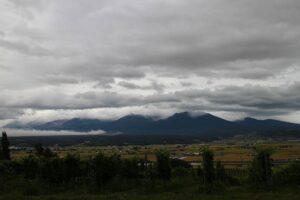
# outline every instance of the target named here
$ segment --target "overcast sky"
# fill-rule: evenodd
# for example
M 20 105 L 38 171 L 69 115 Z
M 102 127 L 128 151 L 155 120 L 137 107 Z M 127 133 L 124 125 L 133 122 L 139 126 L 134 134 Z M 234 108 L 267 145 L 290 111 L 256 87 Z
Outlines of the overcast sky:
M 0 125 L 15 120 L 25 122 L 84 117 L 104 119 L 113 119 L 130 113 L 159 116 L 163 117 L 179 111 L 207 112 L 232 120 L 250 116 L 260 118 L 273 118 L 300 123 L 300 0 L 294 0 L 74 0 L 0 0 Z

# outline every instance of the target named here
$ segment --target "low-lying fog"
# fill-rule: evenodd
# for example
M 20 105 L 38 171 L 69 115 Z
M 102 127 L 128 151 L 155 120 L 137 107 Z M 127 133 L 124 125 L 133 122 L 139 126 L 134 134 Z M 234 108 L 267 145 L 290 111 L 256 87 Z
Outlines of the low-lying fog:
M 32 136 L 52 136 L 71 135 L 97 135 L 104 134 L 105 132 L 100 130 L 87 132 L 83 132 L 67 131 L 55 131 L 37 130 L 32 130 L 14 129 L 1 129 L 1 132 L 6 130 L 8 137 L 13 137 Z

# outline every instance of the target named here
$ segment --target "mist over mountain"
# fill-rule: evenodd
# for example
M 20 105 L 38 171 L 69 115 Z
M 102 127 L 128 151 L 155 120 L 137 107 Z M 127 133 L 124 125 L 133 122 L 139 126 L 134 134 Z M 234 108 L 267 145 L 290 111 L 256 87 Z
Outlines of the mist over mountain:
M 290 123 L 271 119 L 261 120 L 250 118 L 246 118 L 242 120 L 234 121 L 230 121 L 220 118 L 208 113 L 205 113 L 199 116 L 193 116 L 187 112 L 180 113 L 177 113 L 164 119 L 155 120 L 154 118 L 142 116 L 143 115 L 127 115 L 116 120 L 105 120 L 93 119 L 75 118 L 68 120 L 57 120 L 41 124 L 30 123 L 21 125 L 14 123 L 8 124 L 6 128 L 28 129 L 43 130 L 54 130 L 58 131 L 62 130 L 84 132 L 100 130 L 110 133 L 121 133 L 126 134 L 147 135 L 151 134 L 155 135 L 159 134 L 178 135 L 199 135 L 222 136 L 229 136 L 241 134 L 270 133 L 274 131 L 295 131 L 300 132 L 300 124 Z

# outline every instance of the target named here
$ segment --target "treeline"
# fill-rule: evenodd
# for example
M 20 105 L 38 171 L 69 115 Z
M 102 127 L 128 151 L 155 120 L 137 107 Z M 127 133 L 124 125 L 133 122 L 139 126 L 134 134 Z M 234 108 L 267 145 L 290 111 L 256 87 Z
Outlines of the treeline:
M 152 188 L 159 184 L 168 185 L 172 180 L 179 179 L 189 178 L 193 180 L 193 184 L 197 184 L 202 191 L 209 192 L 216 190 L 229 185 L 239 185 L 243 184 L 258 188 L 267 189 L 285 185 L 300 185 L 300 163 L 296 162 L 277 170 L 273 170 L 271 159 L 271 151 L 266 149 L 258 149 L 256 154 L 248 170 L 248 175 L 245 180 L 230 175 L 220 161 L 214 162 L 214 153 L 208 148 L 201 149 L 202 163 L 196 170 L 189 163 L 179 159 L 172 159 L 167 151 L 163 150 L 157 150 L 155 154 L 156 158 L 156 162 L 152 162 L 148 161 L 147 156 L 143 159 L 136 158 L 126 159 L 121 159 L 120 155 L 116 153 L 110 155 L 106 155 L 101 152 L 87 160 L 80 159 L 79 155 L 73 154 L 69 154 L 62 158 L 48 148 L 46 148 L 40 145 L 36 145 L 34 153 L 21 160 L 11 160 L 7 135 L 4 131 L 1 139 L 0 182 L 0 190 L 4 189 L 6 183 L 12 180 L 21 180 L 34 181 L 52 187 L 63 187 L 61 186 L 76 187 L 83 186 L 89 188 L 93 188 L 101 191 L 108 188 L 117 188 L 129 186 L 139 187 L 144 186 L 148 188 Z

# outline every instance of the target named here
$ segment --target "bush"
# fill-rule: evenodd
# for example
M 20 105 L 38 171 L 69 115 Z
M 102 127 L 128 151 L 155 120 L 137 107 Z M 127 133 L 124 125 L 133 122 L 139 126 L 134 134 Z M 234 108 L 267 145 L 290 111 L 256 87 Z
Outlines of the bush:
M 219 181 L 215 181 L 213 182 L 208 184 L 204 186 L 205 185 L 201 186 L 200 187 L 200 192 L 206 193 L 209 194 L 221 193 L 225 191 L 226 188 L 223 182 Z
M 189 169 L 192 168 L 191 164 L 189 162 L 176 158 L 175 159 L 171 159 L 171 163 L 170 163 L 172 168 L 176 168 L 180 167 L 181 168 L 185 168 Z
M 27 157 L 23 160 L 22 165 L 23 163 L 23 170 L 25 178 L 30 179 L 34 179 L 38 176 L 39 166 L 39 160 L 35 157 L 31 155 Z
M 122 161 L 121 170 L 121 177 L 125 179 L 136 179 L 136 181 L 139 177 L 139 173 L 140 169 L 138 160 L 135 158 L 131 159 L 126 159 Z
M 171 169 L 169 153 L 165 151 L 161 150 L 160 150 L 155 153 L 157 162 L 156 161 L 157 172 L 158 178 L 164 181 L 169 181 L 171 177 Z
M 204 184 L 209 184 L 213 182 L 215 178 L 214 160 L 214 155 L 212 151 L 207 148 L 204 148 L 202 151 L 202 162 L 203 176 L 203 180 Z
M 274 174 L 273 179 L 274 183 L 276 186 L 287 185 L 300 185 L 300 162 L 294 162 L 290 164 L 282 169 L 281 169 L 275 173 Z
M 223 165 L 222 165 L 220 161 L 217 161 L 216 164 L 216 171 L 215 169 L 216 173 L 216 179 L 222 181 L 222 182 L 226 182 L 227 178 L 227 174 L 225 173 L 225 169 Z
M 261 149 L 257 150 L 256 154 L 251 164 L 249 172 L 249 180 L 252 185 L 256 187 L 265 186 L 270 186 L 272 174 L 271 161 L 270 156 L 271 158 L 271 150 L 269 149 Z
M 77 155 L 68 154 L 63 160 L 63 170 L 64 182 L 68 183 L 72 181 L 74 181 L 78 178 L 79 178 L 81 174 L 80 157 L 81 156 Z
M 91 167 L 91 172 L 92 177 L 97 185 L 102 187 L 103 186 L 106 184 L 117 175 L 120 165 L 120 156 L 116 154 L 110 155 L 112 156 L 107 156 L 101 153 L 100 153 L 90 162 L 92 162 Z
M 188 176 L 192 174 L 192 169 L 190 169 L 182 167 L 176 167 L 176 168 L 172 170 L 172 175 L 176 177 L 184 177 Z
M 64 172 L 63 167 L 63 163 L 60 158 L 47 158 L 49 159 L 45 159 L 41 160 L 40 171 L 40 178 L 45 181 L 49 184 L 62 184 L 63 182 Z
M 37 196 L 41 193 L 40 192 L 39 186 L 31 184 L 27 184 L 23 189 L 23 195 L 32 196 Z

